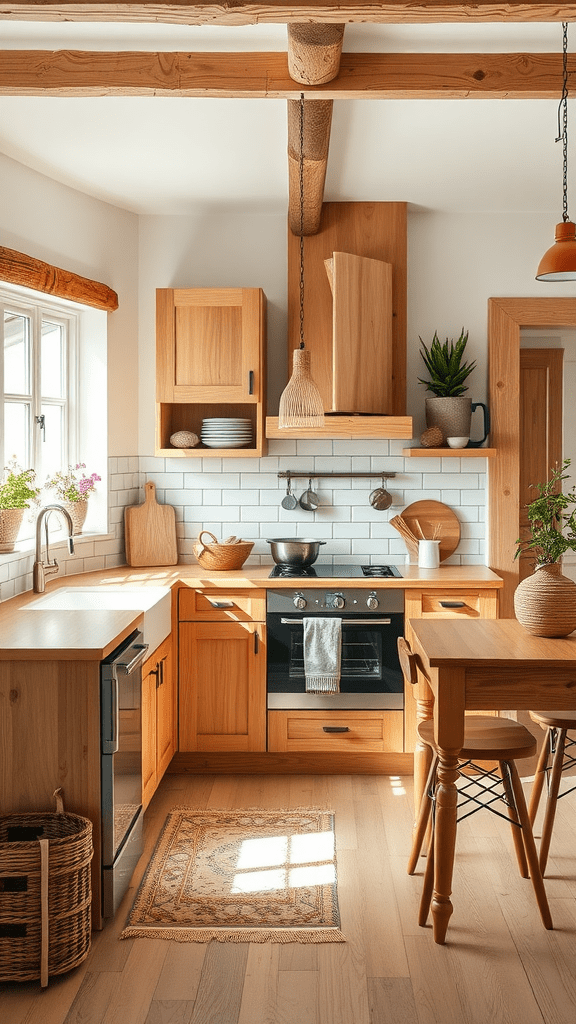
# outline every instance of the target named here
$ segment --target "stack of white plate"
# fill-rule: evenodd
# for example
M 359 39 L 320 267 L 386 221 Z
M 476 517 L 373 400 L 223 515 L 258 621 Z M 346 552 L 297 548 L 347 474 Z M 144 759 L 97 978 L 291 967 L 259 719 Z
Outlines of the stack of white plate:
M 237 418 L 216 417 L 204 419 L 202 423 L 201 434 L 202 443 L 206 446 L 212 448 L 234 448 L 252 446 L 253 438 L 252 424 L 251 419 Z

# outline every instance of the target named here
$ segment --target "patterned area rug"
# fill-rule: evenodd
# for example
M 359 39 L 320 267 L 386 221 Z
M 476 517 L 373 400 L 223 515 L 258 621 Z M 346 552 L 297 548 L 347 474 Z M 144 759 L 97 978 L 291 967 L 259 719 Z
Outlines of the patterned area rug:
M 207 811 L 180 807 L 169 813 L 150 863 L 141 884 L 121 938 L 150 937 L 194 942 L 223 941 L 241 942 L 320 943 L 345 941 L 340 929 L 336 882 L 334 813 L 311 808 L 284 810 Z

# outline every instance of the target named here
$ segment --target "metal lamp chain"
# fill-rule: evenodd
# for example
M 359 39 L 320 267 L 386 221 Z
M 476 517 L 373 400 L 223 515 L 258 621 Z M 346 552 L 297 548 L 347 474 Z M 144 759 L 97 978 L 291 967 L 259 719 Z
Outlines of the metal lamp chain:
M 304 157 L 303 153 L 304 139 L 304 94 L 301 92 L 300 101 L 300 121 L 299 125 L 300 143 L 299 176 L 300 225 L 300 318 L 300 348 L 304 348 L 304 244 L 303 233 L 304 211 Z
M 562 93 L 558 109 L 558 135 L 555 142 L 562 141 L 563 155 L 563 222 L 569 221 L 567 192 L 568 187 L 568 75 L 567 54 L 568 32 L 568 23 L 563 21 L 563 80 Z

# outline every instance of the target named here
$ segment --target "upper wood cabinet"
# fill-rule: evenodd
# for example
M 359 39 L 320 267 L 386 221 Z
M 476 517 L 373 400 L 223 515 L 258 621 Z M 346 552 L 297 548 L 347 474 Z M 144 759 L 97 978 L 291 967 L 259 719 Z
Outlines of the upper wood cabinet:
M 266 298 L 260 288 L 191 288 L 187 289 L 158 289 L 156 295 L 156 339 L 157 454 L 196 456 L 222 455 L 243 457 L 264 455 L 265 352 L 266 334 Z M 177 449 L 170 446 L 170 436 L 180 430 L 190 430 L 200 437 L 203 418 L 238 417 L 250 419 L 253 429 L 253 445 L 248 448 L 212 449 L 202 445 L 189 449 Z

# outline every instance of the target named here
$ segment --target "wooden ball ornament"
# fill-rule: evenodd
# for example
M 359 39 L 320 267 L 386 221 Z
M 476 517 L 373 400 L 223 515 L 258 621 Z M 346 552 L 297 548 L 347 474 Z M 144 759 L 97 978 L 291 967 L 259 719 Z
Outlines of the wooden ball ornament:
M 199 439 L 197 435 L 190 431 L 183 430 L 176 432 L 170 436 L 170 441 L 171 445 L 177 448 L 191 448 L 199 444 Z
M 443 447 L 444 438 L 441 429 L 438 427 L 430 427 L 422 433 L 420 440 L 422 446 L 428 448 Z

